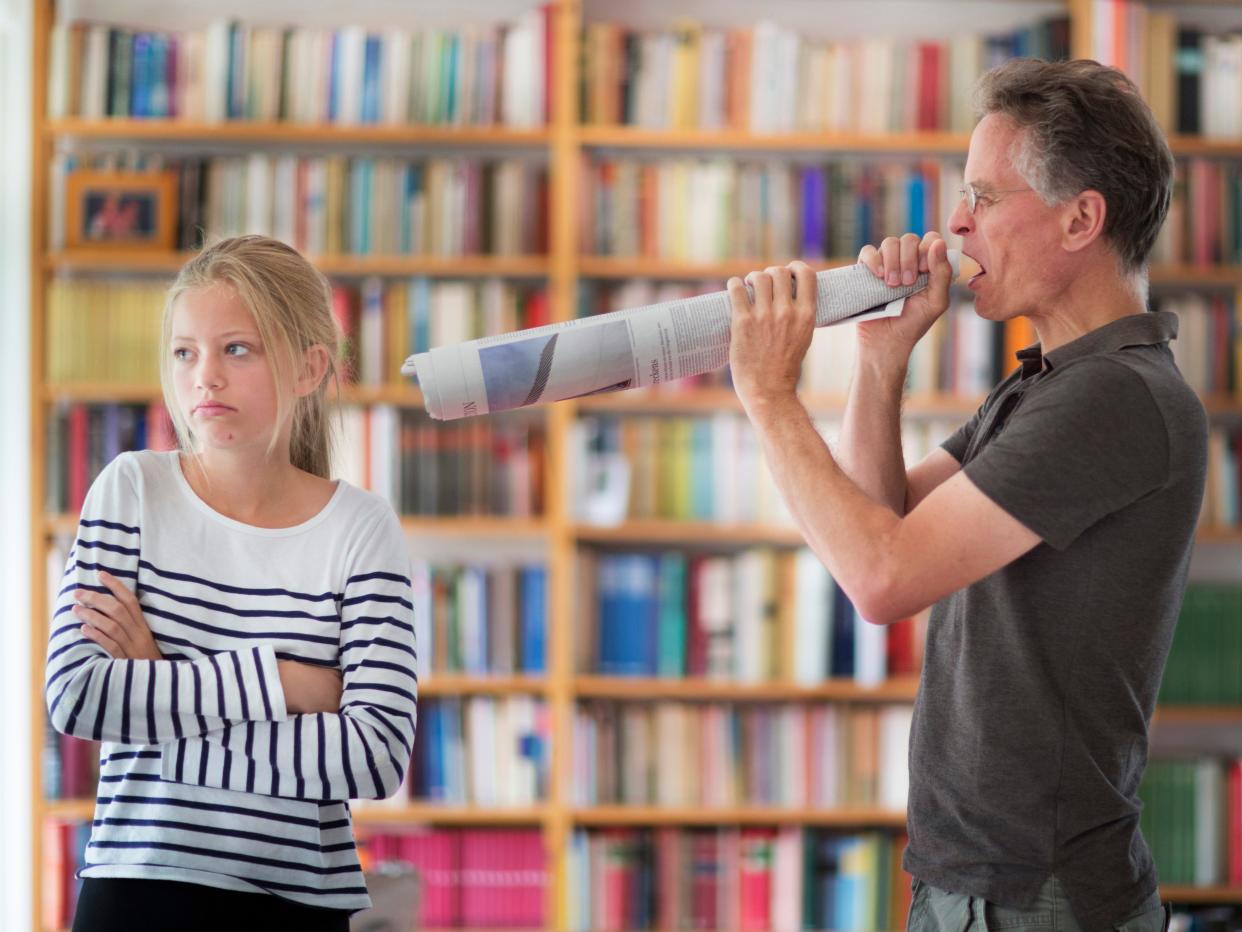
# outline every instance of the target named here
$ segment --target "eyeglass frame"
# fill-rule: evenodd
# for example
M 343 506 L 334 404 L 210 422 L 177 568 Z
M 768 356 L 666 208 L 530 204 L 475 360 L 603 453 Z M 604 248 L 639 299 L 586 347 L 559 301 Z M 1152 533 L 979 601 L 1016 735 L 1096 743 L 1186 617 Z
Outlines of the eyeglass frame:
M 965 201 L 969 214 L 975 215 L 980 198 L 988 198 L 1007 193 L 1019 193 L 1025 191 L 1034 191 L 1032 187 L 1026 187 L 1014 189 L 1005 189 L 990 191 L 986 190 L 981 192 L 971 183 L 967 183 L 964 187 L 959 189 L 959 195 Z

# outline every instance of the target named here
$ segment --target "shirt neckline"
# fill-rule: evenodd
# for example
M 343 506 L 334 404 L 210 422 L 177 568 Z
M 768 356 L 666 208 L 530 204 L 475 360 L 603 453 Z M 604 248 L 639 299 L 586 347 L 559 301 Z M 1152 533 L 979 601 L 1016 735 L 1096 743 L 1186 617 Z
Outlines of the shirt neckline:
M 209 518 L 231 529 L 262 537 L 283 537 L 292 536 L 308 531 L 324 521 L 342 497 L 346 483 L 338 479 L 333 494 L 326 504 L 314 515 L 299 524 L 278 528 L 264 528 L 242 522 L 222 514 L 206 503 L 191 487 L 182 470 L 180 460 L 180 451 L 172 450 L 166 454 L 170 468 L 177 484 L 192 505 L 200 512 Z

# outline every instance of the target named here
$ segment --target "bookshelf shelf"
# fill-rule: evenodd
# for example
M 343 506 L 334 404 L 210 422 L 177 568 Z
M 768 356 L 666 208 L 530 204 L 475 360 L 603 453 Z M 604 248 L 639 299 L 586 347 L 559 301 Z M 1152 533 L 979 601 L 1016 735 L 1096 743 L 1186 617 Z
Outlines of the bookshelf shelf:
M 419 698 L 467 695 L 539 695 L 547 690 L 547 681 L 544 677 L 521 676 L 483 676 L 434 673 L 419 681 Z
M 1242 886 L 1214 886 L 1208 887 L 1161 885 L 1160 892 L 1163 900 L 1176 903 L 1213 904 L 1242 904 Z
M 794 528 L 785 528 L 768 525 L 737 525 L 700 522 L 653 519 L 627 522 L 611 527 L 584 525 L 575 526 L 574 535 L 581 542 L 599 544 L 703 544 L 718 545 L 741 544 L 766 544 L 790 546 L 803 545 L 803 536 Z
M 1231 287 L 1242 286 L 1242 266 L 1217 265 L 1213 266 L 1187 265 L 1151 266 L 1150 273 L 1150 282 L 1155 285 L 1197 287 Z
M 316 266 L 327 275 L 341 277 L 387 276 L 391 277 L 414 276 L 475 278 L 479 277 L 544 278 L 550 273 L 548 259 L 542 256 L 501 256 L 481 255 L 453 256 L 348 256 L 321 255 L 312 258 Z M 173 275 L 194 254 L 187 252 L 148 251 L 128 249 L 109 250 L 72 250 L 47 255 L 44 267 L 45 271 L 79 270 L 98 271 L 165 272 Z
M 733 390 L 727 387 L 677 390 L 642 390 L 591 396 L 577 401 L 579 411 L 591 413 L 662 414 L 702 414 L 733 411 L 741 413 L 743 409 Z M 982 396 L 942 394 L 909 395 L 903 404 L 905 414 L 936 415 L 971 415 L 984 400 Z M 813 413 L 843 413 L 847 397 L 839 394 L 804 392 L 800 396 L 806 407 Z
M 894 152 L 950 154 L 965 156 L 969 143 L 968 134 L 940 132 L 877 134 L 849 133 L 791 133 L 763 134 L 740 130 L 662 130 L 620 125 L 613 126 L 585 125 L 578 130 L 579 143 L 585 147 L 661 149 L 812 151 L 828 154 L 836 152 Z
M 874 808 L 832 809 L 796 809 L 772 807 L 678 808 L 626 806 L 583 807 L 572 812 L 572 820 L 576 825 L 594 827 L 618 826 L 715 825 L 765 826 L 794 825 L 839 827 L 881 827 L 906 828 L 906 812 Z
M 513 129 L 501 126 L 368 125 L 309 124 L 247 121 L 202 122 L 159 119 L 61 119 L 47 122 L 44 131 L 48 139 L 79 138 L 102 140 L 158 140 L 263 143 L 307 143 L 371 145 L 465 145 L 495 147 L 542 147 L 550 143 L 549 129 Z
M 44 801 L 44 816 L 54 818 L 73 820 L 83 820 L 93 818 L 95 807 L 95 799 L 62 799 Z
M 1242 706 L 1193 706 L 1161 705 L 1156 711 L 1153 724 L 1157 727 L 1162 726 L 1197 724 L 1220 725 L 1242 725 Z
M 914 699 L 918 684 L 917 676 L 893 678 L 875 686 L 864 686 L 847 679 L 834 679 L 815 686 L 807 686 L 784 682 L 760 683 L 742 683 L 689 678 L 683 679 L 595 676 L 578 676 L 574 682 L 574 693 L 578 699 L 677 700 L 721 700 L 734 702 L 801 701 L 825 700 L 855 702 L 908 702 Z
M 371 805 L 356 802 L 350 807 L 354 822 L 365 825 L 408 824 L 421 824 L 455 826 L 528 826 L 541 824 L 546 816 L 546 806 L 505 808 L 466 806 L 446 806 L 429 803 L 413 803 L 403 806 L 390 806 L 386 804 Z

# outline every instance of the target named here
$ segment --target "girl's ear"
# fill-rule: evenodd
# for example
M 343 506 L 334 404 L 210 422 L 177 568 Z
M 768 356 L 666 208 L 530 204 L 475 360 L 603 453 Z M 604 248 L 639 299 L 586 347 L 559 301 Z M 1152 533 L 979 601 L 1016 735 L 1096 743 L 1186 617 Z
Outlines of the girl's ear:
M 308 395 L 315 391 L 322 382 L 329 366 L 329 355 L 327 349 L 321 344 L 314 344 L 306 350 L 303 360 L 302 370 L 295 386 L 295 396 L 302 397 Z

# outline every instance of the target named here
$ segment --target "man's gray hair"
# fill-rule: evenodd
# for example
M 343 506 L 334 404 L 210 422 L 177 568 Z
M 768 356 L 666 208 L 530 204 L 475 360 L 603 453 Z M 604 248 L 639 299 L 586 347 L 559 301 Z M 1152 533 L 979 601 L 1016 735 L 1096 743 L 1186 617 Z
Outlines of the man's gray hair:
M 1098 191 L 1107 203 L 1103 235 L 1116 251 L 1123 274 L 1142 273 L 1168 211 L 1172 192 L 1174 161 L 1165 136 L 1133 83 L 1119 70 L 1088 60 L 1052 62 L 1024 58 L 1012 60 L 984 74 L 977 85 L 975 103 L 979 115 L 997 114 L 1006 117 L 1021 129 L 1009 155 L 1017 171 L 1047 205 L 1060 204 L 1087 189 Z

